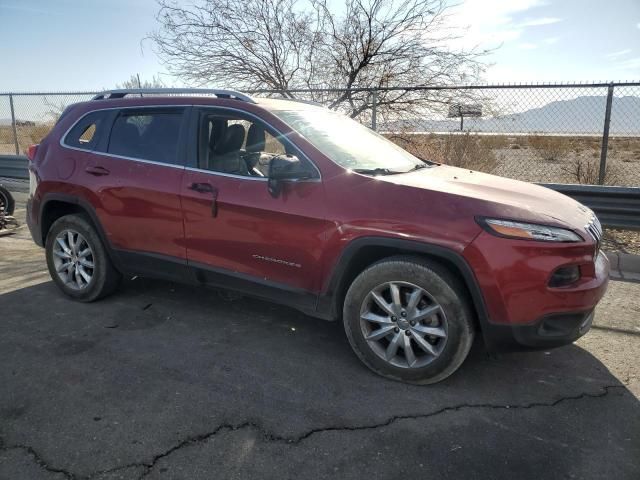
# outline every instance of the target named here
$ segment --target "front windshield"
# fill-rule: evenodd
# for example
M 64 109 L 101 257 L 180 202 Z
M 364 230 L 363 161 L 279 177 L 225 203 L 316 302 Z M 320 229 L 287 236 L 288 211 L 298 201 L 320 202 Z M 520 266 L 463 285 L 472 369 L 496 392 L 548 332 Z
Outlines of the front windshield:
M 342 167 L 356 171 L 379 173 L 402 173 L 426 166 L 426 163 L 365 126 L 346 116 L 321 107 L 306 106 L 302 108 L 286 110 L 275 109 L 271 111 L 299 133 L 324 154 Z

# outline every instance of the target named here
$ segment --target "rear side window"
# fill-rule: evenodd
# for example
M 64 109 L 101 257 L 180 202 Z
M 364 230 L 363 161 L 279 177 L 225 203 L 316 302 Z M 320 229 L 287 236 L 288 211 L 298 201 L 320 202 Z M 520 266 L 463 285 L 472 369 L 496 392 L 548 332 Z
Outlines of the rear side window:
M 116 155 L 170 164 L 179 164 L 177 158 L 178 147 L 183 117 L 183 110 L 143 111 L 122 110 L 116 119 L 112 128 L 107 152 Z
M 98 142 L 100 136 L 106 128 L 109 112 L 105 111 L 96 111 L 86 115 L 79 120 L 70 131 L 65 138 L 64 144 L 73 147 L 88 150 L 94 150 Z

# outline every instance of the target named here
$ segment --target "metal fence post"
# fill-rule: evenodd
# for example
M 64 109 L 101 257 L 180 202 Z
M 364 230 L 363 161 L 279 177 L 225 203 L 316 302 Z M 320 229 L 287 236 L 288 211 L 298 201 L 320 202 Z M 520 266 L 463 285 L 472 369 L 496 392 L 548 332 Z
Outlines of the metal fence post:
M 16 155 L 19 155 L 19 145 L 17 131 L 15 113 L 14 109 L 13 96 L 12 94 L 9 94 L 10 111 L 11 115 L 11 121 L 14 139 L 15 151 Z
M 603 185 L 604 184 L 606 172 L 606 167 L 608 147 L 610 123 L 614 88 L 614 84 L 609 84 L 606 102 L 604 126 L 601 148 L 600 164 L 599 169 L 598 184 Z
M 372 93 L 372 109 L 371 128 L 375 131 L 377 128 L 377 90 L 373 90 Z

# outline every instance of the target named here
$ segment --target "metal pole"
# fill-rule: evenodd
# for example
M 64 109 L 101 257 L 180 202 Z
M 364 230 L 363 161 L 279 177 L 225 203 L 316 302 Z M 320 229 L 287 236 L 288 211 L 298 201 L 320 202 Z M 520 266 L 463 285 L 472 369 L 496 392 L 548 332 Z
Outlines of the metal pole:
M 14 137 L 15 151 L 16 155 L 19 155 L 19 145 L 16 124 L 15 112 L 14 110 L 13 95 L 10 94 L 9 97 L 11 120 L 12 128 Z
M 136 72 L 136 76 L 138 84 L 138 87 L 141 91 L 142 87 L 139 74 L 137 73 Z M 143 95 L 144 94 L 140 93 L 140 97 L 143 97 Z
M 377 90 L 373 90 L 372 95 L 372 109 L 371 128 L 375 131 L 377 128 Z
M 598 184 L 603 185 L 605 180 L 609 135 L 611 115 L 614 86 L 613 84 L 609 84 L 608 89 L 606 104 L 604 127 L 601 147 L 601 151 Z
M 464 123 L 464 116 L 461 112 L 460 116 L 461 120 L 460 121 L 460 131 L 463 131 Z

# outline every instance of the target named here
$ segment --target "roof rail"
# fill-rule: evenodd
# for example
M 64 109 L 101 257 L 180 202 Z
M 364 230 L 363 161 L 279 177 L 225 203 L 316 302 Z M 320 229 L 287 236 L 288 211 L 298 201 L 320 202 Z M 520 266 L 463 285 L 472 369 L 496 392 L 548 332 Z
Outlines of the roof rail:
M 217 89 L 183 88 L 144 88 L 140 89 L 118 89 L 105 91 L 95 96 L 92 100 L 115 99 L 123 98 L 129 95 L 160 94 L 212 94 L 220 98 L 224 98 L 235 99 L 251 103 L 256 103 L 254 99 L 250 96 L 233 90 Z

